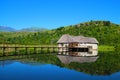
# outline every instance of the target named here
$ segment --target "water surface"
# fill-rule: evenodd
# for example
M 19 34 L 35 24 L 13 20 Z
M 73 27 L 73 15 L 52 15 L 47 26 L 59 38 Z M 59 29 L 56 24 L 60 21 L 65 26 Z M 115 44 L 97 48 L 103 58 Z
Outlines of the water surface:
M 81 63 L 77 62 L 73 62 L 69 64 L 63 64 L 56 55 L 38 55 L 16 56 L 16 57 L 14 56 L 3 58 L 0 59 L 0 80 L 120 80 L 120 66 L 119 59 L 115 59 L 120 57 L 119 55 L 113 57 L 113 56 L 111 57 L 112 54 L 111 53 L 108 55 L 104 55 L 105 53 L 101 53 L 99 56 L 99 58 L 94 62 L 87 62 Z M 103 54 L 104 56 L 103 58 Z M 12 60 L 13 59 L 15 60 Z

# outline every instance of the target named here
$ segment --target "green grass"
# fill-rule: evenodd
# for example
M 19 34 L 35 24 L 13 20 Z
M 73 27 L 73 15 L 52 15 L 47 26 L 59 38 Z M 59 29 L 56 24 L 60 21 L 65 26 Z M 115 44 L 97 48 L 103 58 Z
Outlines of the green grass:
M 99 45 L 98 48 L 99 51 L 114 51 L 115 50 L 114 46 L 101 45 Z

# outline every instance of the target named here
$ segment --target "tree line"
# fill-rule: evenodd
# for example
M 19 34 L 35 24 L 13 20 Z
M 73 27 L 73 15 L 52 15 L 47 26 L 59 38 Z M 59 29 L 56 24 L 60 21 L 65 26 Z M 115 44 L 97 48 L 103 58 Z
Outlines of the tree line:
M 58 27 L 60 28 L 45 31 L 35 32 L 28 32 L 30 33 L 24 32 L 19 33 L 17 32 L 1 33 L 0 34 L 1 42 L 0 40 L 1 45 L 2 43 L 15 44 L 30 44 L 47 45 L 55 45 L 58 39 L 64 34 L 68 34 L 76 36 L 80 35 L 88 37 L 94 37 L 98 40 L 100 45 L 111 45 L 113 46 L 117 44 L 120 44 L 120 25 L 112 23 L 109 21 L 89 21 L 91 22 L 87 22 L 74 25 L 66 26 Z

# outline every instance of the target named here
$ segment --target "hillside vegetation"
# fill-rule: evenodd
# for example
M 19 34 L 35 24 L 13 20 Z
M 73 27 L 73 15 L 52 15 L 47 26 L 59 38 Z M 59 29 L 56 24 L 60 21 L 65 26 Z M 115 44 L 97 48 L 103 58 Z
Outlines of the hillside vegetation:
M 17 44 L 30 44 L 47 45 L 56 44 L 57 40 L 64 34 L 68 34 L 76 36 L 81 35 L 88 37 L 94 37 L 98 40 L 100 45 L 108 45 L 115 46 L 116 44 L 120 44 L 120 25 L 112 23 L 109 21 L 89 21 L 91 22 L 86 22 L 74 25 L 67 26 L 63 26 L 56 29 L 43 31 L 35 32 L 5 32 L 7 33 L 1 32 L 0 35 L 0 40 L 1 38 L 0 43 L 3 44 L 1 43 Z

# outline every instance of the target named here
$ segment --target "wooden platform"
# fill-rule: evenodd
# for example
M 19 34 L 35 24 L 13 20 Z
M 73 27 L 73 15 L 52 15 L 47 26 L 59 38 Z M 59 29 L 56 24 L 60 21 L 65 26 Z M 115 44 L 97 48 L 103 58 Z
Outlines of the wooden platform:
M 29 46 L 31 47 L 25 46 L 0 46 L 0 48 L 1 52 L 0 52 L 2 55 L 3 56 L 7 55 L 5 54 L 8 53 L 8 50 L 12 50 L 10 51 L 13 52 L 13 56 L 14 55 L 18 54 L 18 52 L 20 49 L 25 51 L 25 54 L 29 53 L 29 50 L 32 49 L 33 53 L 38 53 L 37 50 L 44 51 L 57 52 L 58 52 L 59 48 L 64 48 L 64 47 L 50 46 L 41 46 L 43 47 L 35 46 Z M 65 48 L 66 48 L 66 47 L 65 46 Z

